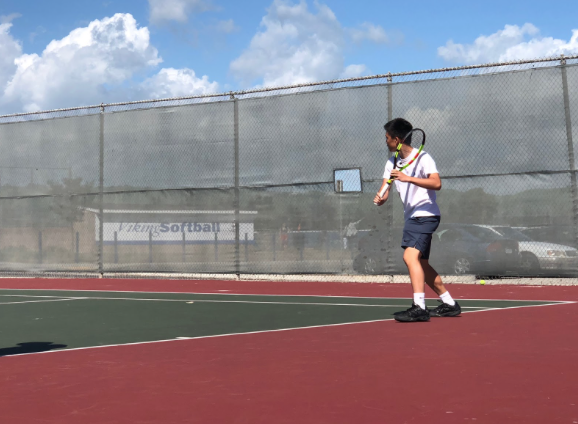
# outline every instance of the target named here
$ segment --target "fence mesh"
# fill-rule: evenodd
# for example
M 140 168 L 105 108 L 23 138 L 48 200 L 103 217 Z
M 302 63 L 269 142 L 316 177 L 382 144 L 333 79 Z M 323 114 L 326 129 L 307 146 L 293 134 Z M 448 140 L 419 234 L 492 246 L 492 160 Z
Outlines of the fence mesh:
M 426 149 L 435 159 L 444 184 L 438 196 L 443 222 L 434 237 L 431 262 L 441 273 L 454 275 L 578 277 L 577 233 L 578 197 L 576 178 L 578 131 L 578 57 L 424 71 L 186 98 L 103 105 L 0 117 L 0 256 L 0 271 L 170 272 L 252 274 L 395 274 L 404 272 L 400 242 L 404 222 L 402 205 L 396 195 L 381 208 L 371 202 L 380 185 L 387 156 L 383 124 L 393 117 L 404 117 L 427 132 Z

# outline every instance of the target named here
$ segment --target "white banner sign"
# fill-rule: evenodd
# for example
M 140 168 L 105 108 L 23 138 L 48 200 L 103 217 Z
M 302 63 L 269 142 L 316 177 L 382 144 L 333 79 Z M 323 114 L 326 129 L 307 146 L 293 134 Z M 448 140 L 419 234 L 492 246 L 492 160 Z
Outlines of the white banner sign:
M 153 243 L 170 244 L 183 243 L 183 236 L 186 243 L 214 243 L 215 239 L 220 243 L 234 243 L 235 239 L 234 223 L 194 222 L 180 222 L 164 223 L 122 222 L 116 223 L 104 222 L 104 243 L 114 243 L 116 234 L 117 244 L 144 244 L 149 243 L 149 236 Z M 241 223 L 239 229 L 240 242 L 254 241 L 254 223 Z M 95 221 L 95 228 L 96 240 L 99 241 L 99 222 L 98 217 Z

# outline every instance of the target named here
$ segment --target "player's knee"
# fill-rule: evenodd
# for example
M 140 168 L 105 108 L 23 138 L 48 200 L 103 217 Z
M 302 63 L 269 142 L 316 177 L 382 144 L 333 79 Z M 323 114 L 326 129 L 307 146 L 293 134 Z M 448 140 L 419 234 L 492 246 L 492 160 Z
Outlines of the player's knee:
M 420 251 L 414 248 L 406 248 L 403 257 L 404 262 L 409 266 L 418 263 L 420 263 L 420 259 L 421 253 Z

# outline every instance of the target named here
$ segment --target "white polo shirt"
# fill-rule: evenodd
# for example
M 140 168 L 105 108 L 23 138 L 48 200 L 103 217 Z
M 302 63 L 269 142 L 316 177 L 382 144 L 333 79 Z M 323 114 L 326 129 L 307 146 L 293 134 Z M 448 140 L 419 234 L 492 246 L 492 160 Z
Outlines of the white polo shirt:
M 429 190 L 410 183 L 402 182 L 395 180 L 395 185 L 403 203 L 405 220 L 416 217 L 435 216 L 440 216 L 440 210 L 436 202 L 436 192 L 433 190 Z M 423 150 L 419 157 L 408 167 L 402 171 L 406 175 L 419 178 L 428 178 L 430 175 L 438 172 L 435 162 L 431 156 Z M 418 150 L 414 148 L 412 152 L 404 159 L 398 158 L 397 169 L 401 168 L 414 157 Z M 388 180 L 393 169 L 393 156 L 386 162 L 383 178 Z

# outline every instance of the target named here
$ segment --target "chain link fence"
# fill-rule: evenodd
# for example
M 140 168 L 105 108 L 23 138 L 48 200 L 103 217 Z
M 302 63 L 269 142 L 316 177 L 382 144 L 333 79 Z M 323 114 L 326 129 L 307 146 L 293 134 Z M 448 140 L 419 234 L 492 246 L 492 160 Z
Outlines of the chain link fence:
M 161 273 L 391 275 L 405 273 L 400 245 L 404 211 L 397 195 L 380 208 L 371 203 L 380 185 L 388 154 L 382 124 L 395 117 L 404 117 L 427 133 L 426 149 L 435 159 L 444 184 L 438 196 L 443 222 L 434 237 L 431 262 L 444 275 L 578 277 L 577 237 L 578 203 L 575 148 L 578 141 L 578 56 L 574 56 L 384 75 L 176 99 L 153 100 L 0 116 L 0 271 L 48 273 L 54 271 L 96 273 L 156 272 Z

